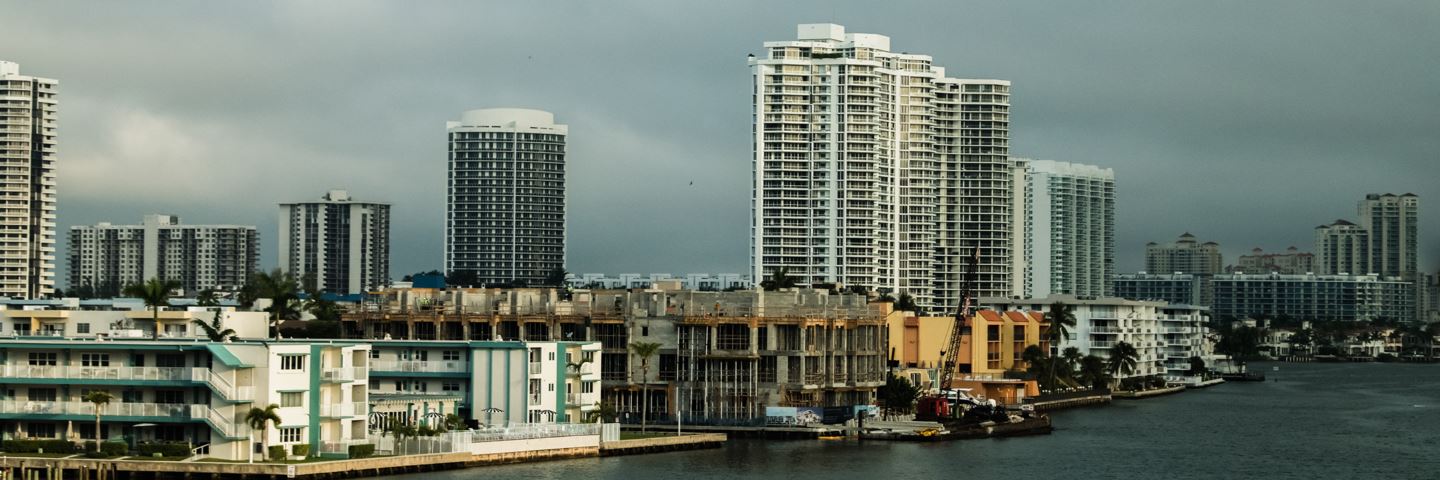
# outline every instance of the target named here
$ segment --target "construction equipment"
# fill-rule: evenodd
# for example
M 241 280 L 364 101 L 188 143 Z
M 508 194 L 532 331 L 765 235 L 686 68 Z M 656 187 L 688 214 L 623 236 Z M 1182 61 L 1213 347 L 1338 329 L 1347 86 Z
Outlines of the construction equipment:
M 938 394 L 923 397 L 917 401 L 916 419 L 936 421 L 953 417 L 960 412 L 955 412 L 960 394 L 952 389 L 950 384 L 954 373 L 958 366 L 965 322 L 971 313 L 972 296 L 972 288 L 976 280 L 976 273 L 980 251 L 978 245 L 968 263 L 961 286 L 961 305 L 955 314 L 955 318 L 945 350 L 941 352 L 937 387 Z

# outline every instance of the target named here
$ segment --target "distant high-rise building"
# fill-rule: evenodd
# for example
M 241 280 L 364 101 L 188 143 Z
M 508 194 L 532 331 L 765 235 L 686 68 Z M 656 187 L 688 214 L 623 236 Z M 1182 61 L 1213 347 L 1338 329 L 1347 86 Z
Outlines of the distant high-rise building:
M 923 306 L 946 312 L 958 305 L 963 272 L 975 249 L 980 249 L 975 295 L 1008 297 L 1022 293 L 1019 212 L 1024 197 L 1009 152 L 1009 81 L 949 78 L 927 55 L 892 52 L 888 36 L 847 32 L 836 24 L 801 24 L 795 40 L 765 42 L 765 55 L 751 58 L 753 117 L 751 277 L 759 283 L 782 268 L 802 284 L 836 283 L 910 294 Z
M 18 64 L 0 60 L 0 98 L 4 99 L 0 107 L 0 162 L 5 168 L 5 174 L 0 176 L 0 187 L 4 190 L 5 208 L 0 210 L 0 231 L 5 239 L 0 244 L 0 297 L 39 298 L 51 295 L 54 290 L 56 226 L 56 172 L 57 80 L 21 75 Z
M 1146 245 L 1146 271 L 1152 273 L 1182 273 L 1200 275 L 1212 275 L 1222 273 L 1222 256 L 1217 243 L 1213 242 L 1198 243 L 1194 235 L 1187 232 L 1181 235 L 1176 242 L 1162 245 L 1152 242 Z
M 1283 253 L 1266 253 L 1260 248 L 1254 248 L 1250 254 L 1238 256 L 1237 264 L 1226 268 L 1229 273 L 1246 273 L 1251 274 L 1268 273 L 1291 274 L 1303 275 L 1309 273 L 1315 273 L 1315 257 L 1312 253 L 1300 252 L 1296 247 L 1292 246 Z
M 1113 288 L 1117 297 L 1135 300 L 1158 300 L 1173 304 L 1201 305 L 1201 280 L 1194 274 L 1152 274 L 1141 272 L 1136 274 L 1116 274 L 1113 279 Z
M 507 108 L 467 110 L 459 121 L 447 122 L 449 153 L 444 265 L 446 273 L 469 272 L 479 284 L 540 284 L 552 270 L 564 268 L 566 235 L 566 145 L 568 126 L 555 123 L 553 114 L 538 110 Z
M 1043 298 L 1055 294 L 1067 294 L 1085 297 L 1111 296 L 1111 278 L 1113 274 L 1115 190 L 1114 172 L 1110 169 L 1072 163 L 1040 160 L 1026 162 L 1025 254 L 1024 258 L 1026 294 L 1028 298 Z
M 317 288 L 329 293 L 352 294 L 389 286 L 389 271 L 390 205 L 382 203 L 356 202 L 343 190 L 331 190 L 320 201 L 283 203 L 279 207 L 279 266 L 299 278 L 313 275 Z
M 178 283 L 186 295 L 194 295 L 203 289 L 235 289 L 245 285 L 258 266 L 258 234 L 255 226 L 219 225 L 181 225 L 179 217 L 172 215 L 146 215 L 141 225 L 112 225 L 104 222 L 93 226 L 72 226 L 69 235 L 69 286 L 72 290 L 88 287 L 98 296 L 116 295 L 124 287 L 155 278 Z
M 1370 267 L 1370 233 L 1364 228 L 1346 220 L 1337 220 L 1329 225 L 1323 225 L 1315 227 L 1315 247 L 1318 258 L 1317 273 L 1325 275 L 1362 275 L 1374 272 Z
M 1359 225 L 1370 233 L 1370 256 L 1369 265 L 1372 271 L 1384 277 L 1395 276 L 1414 281 L 1417 275 L 1418 225 L 1418 196 L 1408 193 L 1403 195 L 1383 194 L 1371 194 L 1359 203 Z

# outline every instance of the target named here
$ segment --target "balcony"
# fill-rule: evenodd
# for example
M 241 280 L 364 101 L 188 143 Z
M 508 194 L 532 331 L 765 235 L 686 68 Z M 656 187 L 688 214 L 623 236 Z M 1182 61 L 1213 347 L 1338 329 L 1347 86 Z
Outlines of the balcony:
M 249 433 L 248 426 L 230 420 L 207 405 L 111 402 L 100 407 L 101 417 L 113 419 L 120 416 L 128 419 L 157 422 L 174 421 L 204 421 L 229 438 L 245 438 Z M 96 405 L 86 402 L 21 401 L 8 400 L 0 402 L 0 415 L 14 415 L 18 418 L 49 417 L 74 417 L 78 420 L 94 420 Z
M 367 368 L 362 367 L 342 367 L 338 368 L 329 368 L 323 369 L 321 377 L 322 381 L 334 383 L 343 383 L 366 379 Z
M 368 415 L 368 404 L 361 402 L 354 402 L 350 403 L 321 404 L 321 416 L 329 418 L 364 416 Z
M 566 402 L 567 406 L 582 406 L 581 394 L 570 392 L 566 396 Z
M 0 378 L 9 379 L 40 379 L 62 381 L 66 383 L 91 384 L 125 384 L 131 382 L 188 382 L 203 383 L 209 386 L 227 400 L 238 402 L 250 402 L 254 397 L 254 386 L 236 386 L 227 378 L 211 370 L 204 368 L 166 367 L 92 367 L 58 366 L 4 365 L 0 369 Z
M 528 364 L 528 370 L 530 375 L 538 375 L 542 373 L 543 364 L 533 362 Z
M 572 376 L 594 375 L 598 373 L 597 367 L 594 362 L 588 362 L 578 366 L 574 365 L 567 365 L 566 369 L 567 375 Z
M 464 373 L 468 371 L 467 363 L 462 361 L 373 361 L 371 370 L 378 372 L 424 373 Z

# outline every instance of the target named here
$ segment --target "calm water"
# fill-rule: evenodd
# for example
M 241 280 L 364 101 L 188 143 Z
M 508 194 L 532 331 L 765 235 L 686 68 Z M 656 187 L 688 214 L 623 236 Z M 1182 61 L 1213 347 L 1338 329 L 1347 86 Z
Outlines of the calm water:
M 1279 364 L 1280 372 L 1271 371 L 1272 364 L 1257 364 L 1272 380 L 1264 383 L 1231 383 L 1172 396 L 1055 413 L 1056 433 L 1041 437 L 922 444 L 869 441 L 786 441 L 732 440 L 724 449 L 491 467 L 425 474 L 426 480 L 455 480 L 475 478 L 624 478 L 628 480 L 679 478 L 691 480 L 745 477 L 799 479 L 876 478 L 890 480 L 956 475 L 971 478 L 1088 478 L 1134 476 L 1145 478 L 1440 478 L 1440 365 L 1350 364 Z M 391 476 L 391 480 L 412 480 L 421 475 Z

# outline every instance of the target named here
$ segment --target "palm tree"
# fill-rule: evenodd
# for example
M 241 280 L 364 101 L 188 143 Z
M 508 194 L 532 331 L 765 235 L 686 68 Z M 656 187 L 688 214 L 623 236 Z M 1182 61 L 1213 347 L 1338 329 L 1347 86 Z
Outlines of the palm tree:
M 171 281 L 163 281 L 157 278 L 152 278 L 142 284 L 136 284 L 125 287 L 122 294 L 143 300 L 145 305 L 152 310 L 154 324 L 154 338 L 158 338 L 160 329 L 158 312 L 161 307 L 168 306 L 168 300 L 171 295 L 171 291 L 179 287 L 178 283 Z
M 1108 384 L 1108 379 L 1107 368 L 1105 360 L 1095 355 L 1087 355 L 1080 360 L 1080 376 L 1090 385 L 1092 389 L 1098 389 L 1100 385 Z
M 635 342 L 630 344 L 630 349 L 632 353 L 641 359 L 641 366 L 642 374 L 641 378 L 642 394 L 642 433 L 646 430 L 648 406 L 648 362 L 650 358 L 656 354 L 662 344 L 651 342 Z
M 94 404 L 95 413 L 95 427 L 96 451 L 101 451 L 100 445 L 103 440 L 101 433 L 101 419 L 103 406 L 108 404 L 115 398 L 108 391 L 102 390 L 91 390 L 83 396 L 83 401 Z
M 785 267 L 781 267 L 774 271 L 770 279 L 761 282 L 762 289 L 766 291 L 772 291 L 789 288 L 794 288 L 797 284 L 796 278 L 788 275 L 788 269 Z
M 1111 349 L 1109 365 L 1111 375 L 1118 378 L 1130 375 L 1135 371 L 1139 355 L 1134 346 L 1126 342 L 1117 342 Z
M 1049 324 L 1048 335 L 1052 347 L 1058 351 L 1061 345 L 1068 337 L 1069 329 L 1076 325 L 1076 318 L 1071 307 L 1061 302 L 1056 302 L 1051 305 L 1046 315 Z M 1050 370 L 1050 386 L 1054 388 L 1059 367 L 1060 356 L 1056 355 L 1051 360 L 1052 364 Z
M 224 342 L 228 339 L 237 335 L 234 329 L 224 328 L 223 322 L 224 312 L 216 311 L 214 317 L 210 323 L 206 323 L 199 319 L 191 321 L 201 329 L 212 342 Z
M 298 312 L 295 307 L 295 303 L 298 299 L 297 281 L 294 276 L 279 269 L 274 269 L 271 273 L 257 272 L 251 280 L 255 284 L 257 295 L 261 298 L 267 298 L 271 299 L 271 305 L 265 310 L 271 314 L 271 338 L 278 338 L 278 327 L 281 320 L 298 318 Z
M 1076 347 L 1068 347 L 1063 350 L 1061 356 L 1062 358 L 1068 366 L 1068 370 L 1072 375 L 1080 368 L 1083 357 L 1084 357 Z
M 196 296 L 197 306 L 205 307 L 214 306 L 218 306 L 219 302 L 216 293 L 213 289 L 202 289 Z
M 613 422 L 617 416 L 616 410 L 613 404 L 608 402 L 600 402 L 595 404 L 596 408 L 586 413 L 585 420 L 587 423 L 608 422 Z
M 250 440 L 253 446 L 253 438 L 254 430 L 260 430 L 262 434 L 262 451 L 268 451 L 268 426 L 277 425 L 282 422 L 277 412 L 280 407 L 276 404 L 271 404 L 263 409 L 256 407 L 252 408 L 246 415 L 246 421 L 252 430 Z M 253 463 L 253 447 L 252 445 L 250 457 L 250 463 Z

